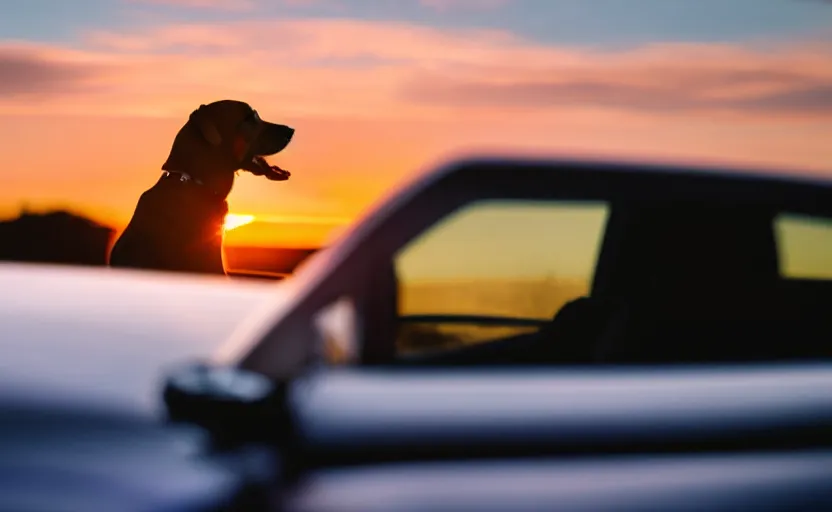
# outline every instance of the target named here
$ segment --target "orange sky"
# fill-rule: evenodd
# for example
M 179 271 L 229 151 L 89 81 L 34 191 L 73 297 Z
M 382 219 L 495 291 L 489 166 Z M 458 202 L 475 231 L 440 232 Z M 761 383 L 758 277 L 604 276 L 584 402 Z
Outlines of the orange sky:
M 120 228 L 126 223 L 140 193 L 156 180 L 175 133 L 194 107 L 220 98 L 249 101 L 265 118 L 296 127 L 294 143 L 273 161 L 294 173 L 288 182 L 276 183 L 242 173 L 229 200 L 233 213 L 256 215 L 267 220 L 228 233 L 228 243 L 301 246 L 321 244 L 339 224 L 349 221 L 398 181 L 453 154 L 468 150 L 513 151 L 553 154 L 561 151 L 666 158 L 701 158 L 832 170 L 832 44 L 817 36 L 763 43 L 661 42 L 602 50 L 540 42 L 498 29 L 434 28 L 407 22 L 308 18 L 289 20 L 146 24 L 123 31 L 86 30 L 73 42 L 0 41 L 0 66 L 17 63 L 18 75 L 1 74 L 8 83 L 0 87 L 0 215 L 14 215 L 24 202 L 33 208 L 65 206 Z

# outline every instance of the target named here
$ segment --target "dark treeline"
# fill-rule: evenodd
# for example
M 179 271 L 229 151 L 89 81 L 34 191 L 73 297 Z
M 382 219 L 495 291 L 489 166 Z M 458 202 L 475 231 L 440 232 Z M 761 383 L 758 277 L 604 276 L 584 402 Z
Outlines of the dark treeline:
M 116 229 L 68 211 L 59 210 L 42 213 L 32 213 L 24 210 L 15 218 L 0 221 L 0 261 L 11 261 L 100 266 L 106 265 L 108 252 L 117 234 Z M 286 273 L 290 272 L 317 249 L 264 248 L 260 247 L 226 247 L 226 261 L 228 268 Z

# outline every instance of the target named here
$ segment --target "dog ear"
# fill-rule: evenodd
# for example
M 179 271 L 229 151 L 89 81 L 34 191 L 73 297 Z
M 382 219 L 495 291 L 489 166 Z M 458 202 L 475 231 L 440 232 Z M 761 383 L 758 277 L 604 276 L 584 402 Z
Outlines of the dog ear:
M 190 115 L 190 121 L 194 122 L 205 140 L 207 140 L 212 145 L 217 146 L 222 143 L 222 138 L 213 122 L 207 119 L 204 110 L 205 105 L 199 105 L 201 106 Z

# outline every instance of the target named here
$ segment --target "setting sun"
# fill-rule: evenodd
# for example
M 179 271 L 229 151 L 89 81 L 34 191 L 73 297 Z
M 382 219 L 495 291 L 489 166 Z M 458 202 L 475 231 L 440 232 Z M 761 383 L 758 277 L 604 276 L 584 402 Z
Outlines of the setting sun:
M 232 214 L 228 213 L 225 218 L 223 228 L 226 232 L 234 229 L 248 224 L 254 221 L 255 217 L 252 215 L 248 215 Z

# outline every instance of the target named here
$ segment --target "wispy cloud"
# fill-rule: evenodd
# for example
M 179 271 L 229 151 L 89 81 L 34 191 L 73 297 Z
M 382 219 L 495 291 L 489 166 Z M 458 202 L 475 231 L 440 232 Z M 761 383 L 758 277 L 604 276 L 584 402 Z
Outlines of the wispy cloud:
M 343 4 L 350 0 L 122 0 L 130 4 L 186 8 L 237 11 L 251 10 L 252 8 L 270 3 L 296 7 L 319 5 Z M 512 0 L 407 0 L 409 1 L 437 11 L 466 10 L 485 10 L 498 8 L 507 4 Z
M 526 41 L 506 32 L 487 30 L 443 30 L 401 23 L 348 20 L 299 19 L 155 26 L 127 33 L 97 32 L 88 34 L 82 50 L 14 43 L 0 44 L 0 76 L 6 77 L 0 88 L 0 112 L 50 109 L 72 113 L 79 111 L 135 115 L 178 115 L 196 102 L 225 96 L 278 105 L 292 115 L 348 115 L 372 118 L 445 115 L 450 111 L 476 113 L 509 109 L 553 113 L 579 109 L 606 109 L 652 115 L 665 113 L 832 117 L 832 45 L 825 41 L 767 48 L 721 44 L 661 44 L 608 52 L 542 45 Z M 70 103 L 63 100 L 70 92 L 75 99 Z
M 517 65 L 500 65 L 471 68 L 467 74 L 426 74 L 415 79 L 404 87 L 404 97 L 429 105 L 444 104 L 459 107 L 504 107 L 530 109 L 585 107 L 635 111 L 654 114 L 684 111 L 689 114 L 745 113 L 750 114 L 832 117 L 832 45 L 783 48 L 778 51 L 715 45 L 672 45 L 668 44 L 622 52 L 612 52 L 604 54 L 564 55 L 559 65 L 554 58 L 551 63 L 539 66 Z
M 122 0 L 129 4 L 186 8 L 199 9 L 204 9 L 234 11 L 246 11 L 250 10 L 256 6 L 255 0 Z
M 44 97 L 58 97 L 73 94 L 87 94 L 96 90 L 104 77 L 115 70 L 86 53 L 21 43 L 0 46 L 0 98 L 21 102 L 34 101 Z
M 508 4 L 511 0 L 418 0 L 423 6 L 440 11 L 447 11 L 460 9 L 471 10 L 487 10 L 496 9 Z

